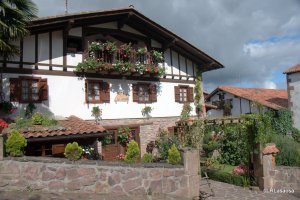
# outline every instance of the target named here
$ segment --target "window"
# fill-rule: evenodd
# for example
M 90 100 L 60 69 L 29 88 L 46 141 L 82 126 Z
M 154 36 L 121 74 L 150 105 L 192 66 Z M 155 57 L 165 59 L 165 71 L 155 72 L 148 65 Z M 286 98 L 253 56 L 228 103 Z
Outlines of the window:
M 139 89 L 138 94 L 138 101 L 140 102 L 144 102 L 146 103 L 150 101 L 149 94 L 149 86 L 147 85 L 141 85 L 137 88 Z
M 21 77 L 19 78 L 11 78 L 10 81 L 10 101 L 25 103 L 27 103 L 31 102 L 36 103 L 40 102 L 44 100 L 48 100 L 48 92 L 47 79 L 43 79 L 36 77 Z
M 133 84 L 133 102 L 144 103 L 148 103 L 157 102 L 157 97 L 156 84 L 139 83 L 137 84 Z
M 89 103 L 109 103 L 110 101 L 110 90 L 109 83 L 104 82 L 99 80 L 86 80 L 86 102 Z
M 192 102 L 194 101 L 193 94 L 193 88 L 185 85 L 178 85 L 180 86 L 176 86 L 174 87 L 175 93 L 175 102 L 184 103 L 188 102 Z
M 83 51 L 82 44 L 82 38 L 80 37 L 72 36 L 68 36 L 67 41 L 67 52 L 70 53 L 74 53 L 81 52 Z

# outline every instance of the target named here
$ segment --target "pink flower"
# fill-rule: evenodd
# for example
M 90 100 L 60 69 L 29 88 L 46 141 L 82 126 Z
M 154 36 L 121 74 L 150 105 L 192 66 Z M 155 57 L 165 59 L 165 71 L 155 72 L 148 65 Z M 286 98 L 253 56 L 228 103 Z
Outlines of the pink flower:
M 247 168 L 248 167 L 242 164 L 241 164 L 237 166 L 233 169 L 233 173 L 237 175 L 242 175 L 246 174 L 248 170 Z

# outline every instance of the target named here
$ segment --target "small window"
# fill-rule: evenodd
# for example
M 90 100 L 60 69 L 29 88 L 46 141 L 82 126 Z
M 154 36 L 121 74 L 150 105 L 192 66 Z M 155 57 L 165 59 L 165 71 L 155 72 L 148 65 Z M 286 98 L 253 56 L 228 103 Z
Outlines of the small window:
M 156 84 L 138 83 L 140 84 L 133 84 L 133 102 L 144 103 L 150 103 L 157 102 L 157 97 Z
M 139 101 L 140 102 L 146 102 L 144 103 L 150 102 L 149 89 L 149 85 L 139 85 L 138 89 L 139 89 L 138 95 Z
M 188 100 L 188 88 L 186 87 L 181 87 L 179 88 L 180 92 L 179 90 L 180 94 L 180 102 L 187 102 Z
M 73 36 L 69 36 L 67 39 L 67 52 L 70 53 L 74 53 L 81 52 L 83 51 L 82 42 L 82 38 L 80 37 Z
M 110 101 L 110 91 L 109 84 L 100 80 L 86 80 L 86 102 L 89 103 L 109 103 Z
M 22 77 L 18 78 L 11 78 L 10 81 L 10 100 L 12 101 L 24 103 L 30 103 L 28 102 L 36 103 L 40 102 L 44 100 L 48 100 L 48 92 L 47 79 L 43 79 L 35 77 L 34 78 L 30 77 Z
M 175 102 L 183 103 L 192 102 L 194 101 L 193 92 L 193 88 L 186 85 L 178 85 L 180 86 L 175 86 L 174 91 L 175 89 Z

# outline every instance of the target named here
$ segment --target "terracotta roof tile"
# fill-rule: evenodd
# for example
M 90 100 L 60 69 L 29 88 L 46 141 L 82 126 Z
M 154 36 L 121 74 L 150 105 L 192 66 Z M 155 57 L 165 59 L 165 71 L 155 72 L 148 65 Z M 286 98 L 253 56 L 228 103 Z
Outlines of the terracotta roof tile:
M 298 64 L 288 69 L 283 73 L 288 74 L 299 72 L 300 72 L 300 64 Z
M 22 130 L 20 131 L 24 136 L 26 138 L 49 137 L 66 135 L 87 134 L 92 134 L 105 132 L 105 130 L 102 126 L 91 123 L 79 118 L 75 116 L 71 116 L 66 119 L 67 120 L 62 120 L 58 121 L 58 126 L 52 127 L 46 128 L 48 127 L 35 126 L 34 128 L 30 128 L 26 130 Z
M 270 89 L 258 88 L 244 88 L 225 86 L 220 86 L 207 97 L 207 99 L 208 99 L 218 91 L 221 90 L 232 94 L 236 96 L 244 98 L 254 102 L 256 102 L 262 105 L 276 110 L 286 108 L 288 108 L 288 95 L 287 90 Z
M 266 144 L 268 145 L 264 148 L 262 153 L 265 155 L 268 154 L 278 153 L 279 151 L 275 144 L 271 143 L 270 144 Z

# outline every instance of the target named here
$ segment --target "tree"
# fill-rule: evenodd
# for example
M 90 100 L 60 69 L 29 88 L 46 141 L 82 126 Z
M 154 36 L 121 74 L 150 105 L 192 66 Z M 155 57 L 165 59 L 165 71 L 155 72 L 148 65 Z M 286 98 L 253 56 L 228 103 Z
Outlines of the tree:
M 19 49 L 15 45 L 11 44 L 18 39 L 22 38 L 28 34 L 27 26 L 30 21 L 36 17 L 37 9 L 36 5 L 30 0 L 1 0 L 0 3 L 0 55 L 5 59 L 9 57 L 19 53 Z

